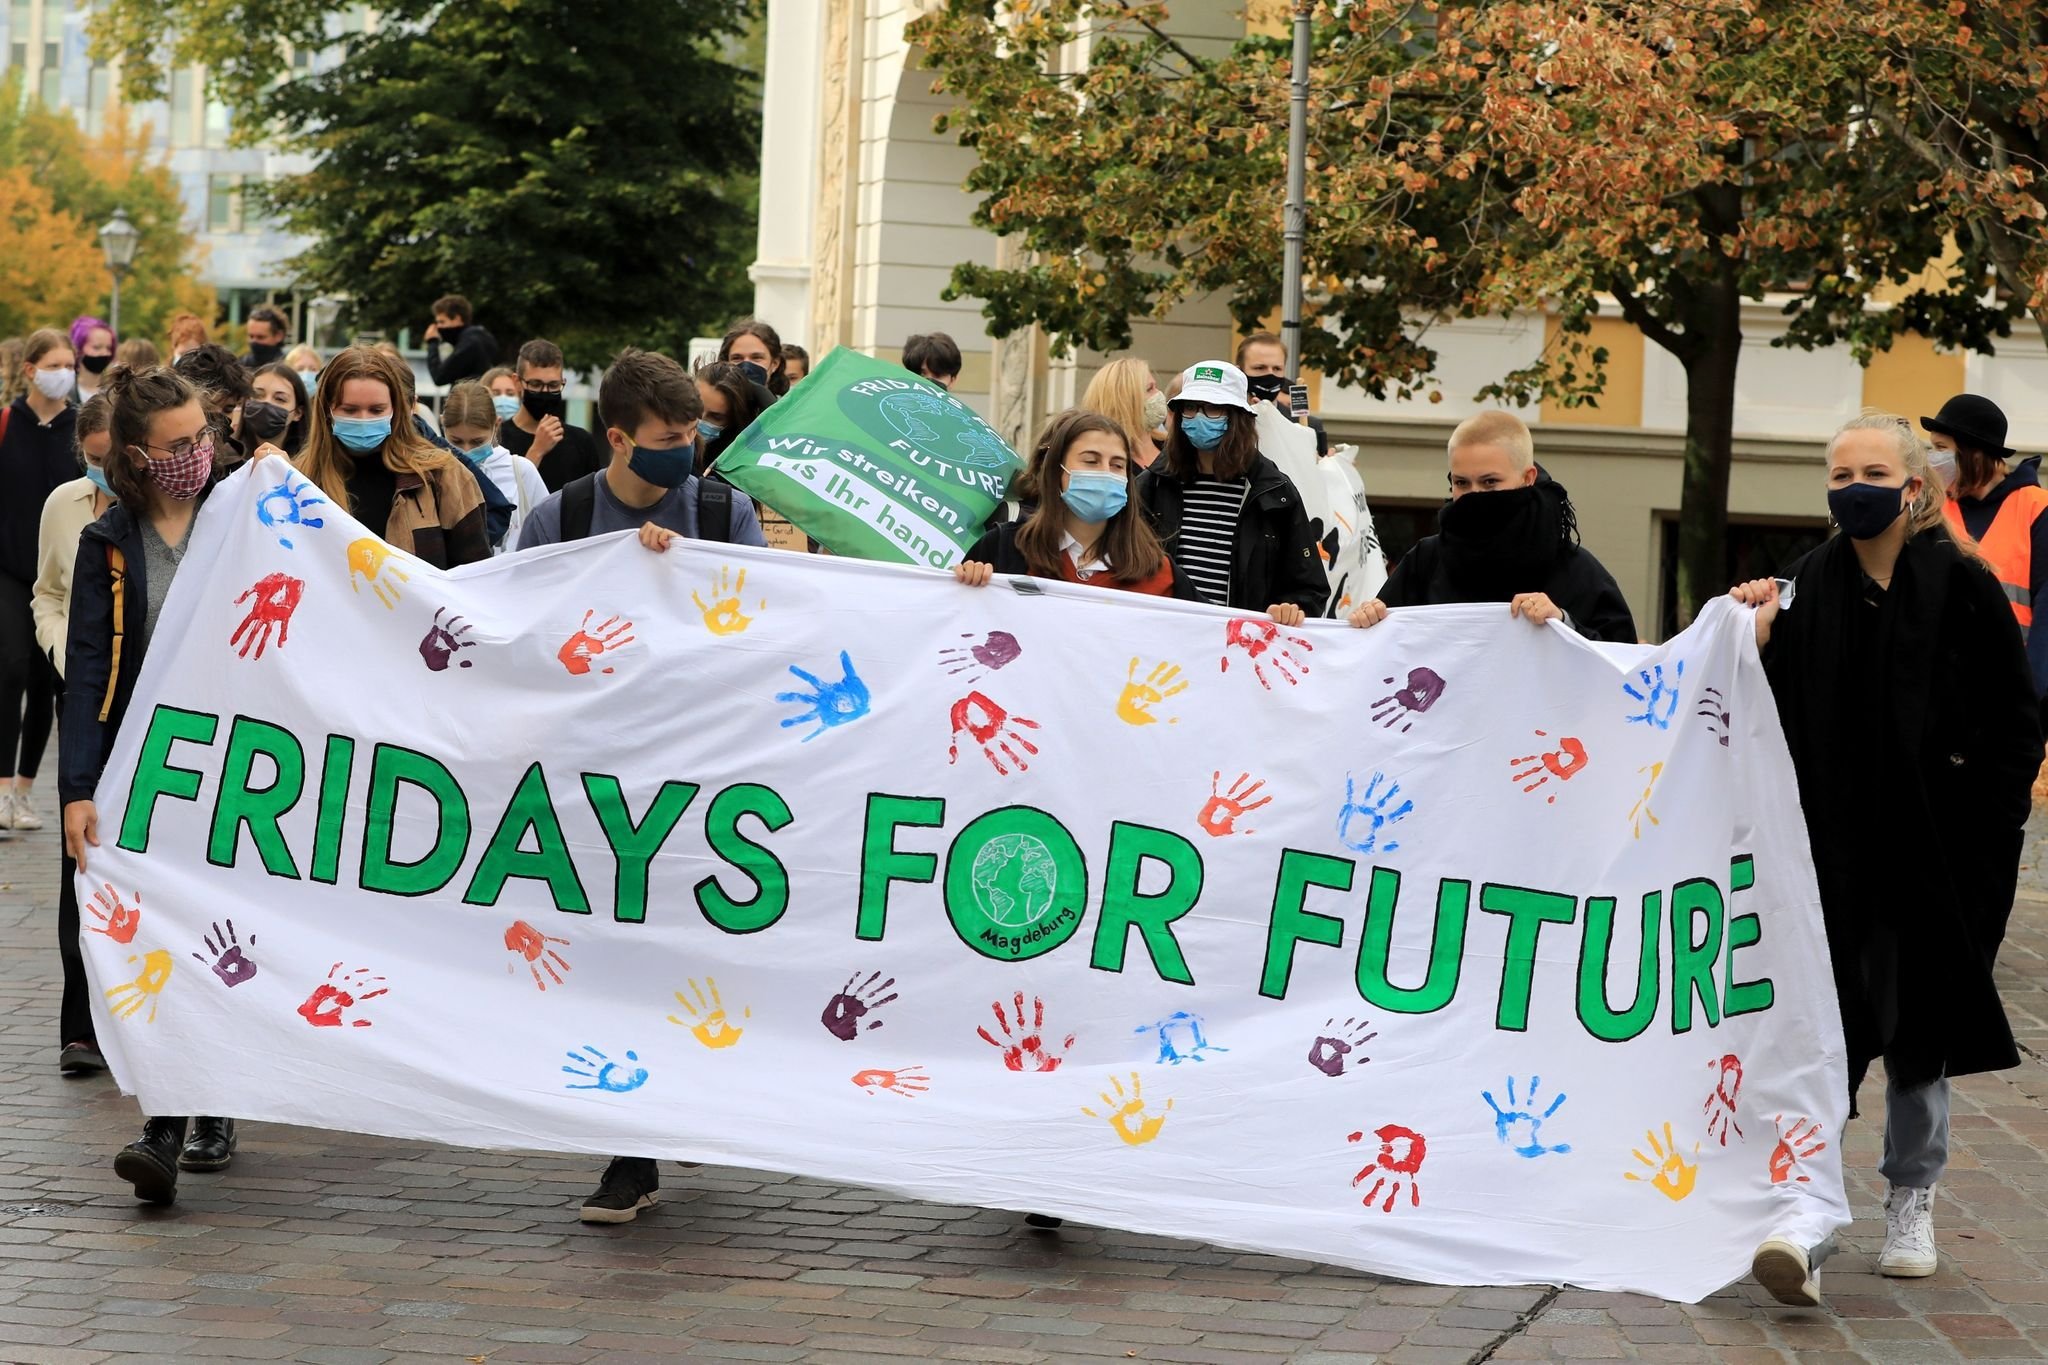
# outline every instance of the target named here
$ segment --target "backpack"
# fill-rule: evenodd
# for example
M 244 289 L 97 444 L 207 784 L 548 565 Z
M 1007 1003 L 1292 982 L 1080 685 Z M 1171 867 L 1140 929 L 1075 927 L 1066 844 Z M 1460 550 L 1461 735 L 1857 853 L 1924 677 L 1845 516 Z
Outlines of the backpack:
M 561 488 L 561 541 L 566 542 L 587 538 L 591 533 L 595 502 L 595 482 L 603 473 L 599 471 L 575 479 Z M 730 542 L 732 511 L 732 489 L 729 485 L 714 479 L 699 479 L 698 538 L 707 541 Z

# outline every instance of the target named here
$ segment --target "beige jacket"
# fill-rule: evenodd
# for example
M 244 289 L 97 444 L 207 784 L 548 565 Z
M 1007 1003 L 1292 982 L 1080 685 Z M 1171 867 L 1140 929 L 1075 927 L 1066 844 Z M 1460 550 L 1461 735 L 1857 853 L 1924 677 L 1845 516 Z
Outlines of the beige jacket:
M 98 518 L 94 509 L 97 490 L 90 480 L 82 477 L 53 489 L 43 508 L 40 522 L 37 578 L 33 587 L 32 610 L 37 639 L 62 676 L 64 672 L 72 576 L 82 531 Z

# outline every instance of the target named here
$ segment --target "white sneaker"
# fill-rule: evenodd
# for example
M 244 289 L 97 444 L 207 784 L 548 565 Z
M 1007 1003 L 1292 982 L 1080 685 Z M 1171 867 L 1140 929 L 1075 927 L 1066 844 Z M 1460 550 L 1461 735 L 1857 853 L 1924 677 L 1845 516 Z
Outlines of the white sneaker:
M 1807 1251 L 1790 1242 L 1780 1239 L 1770 1239 L 1761 1244 L 1753 1256 L 1752 1272 L 1756 1280 L 1780 1303 L 1802 1308 L 1818 1308 L 1821 1304 L 1817 1270 L 1812 1268 Z
M 8 832 L 14 829 L 14 799 L 11 790 L 0 792 L 0 832 Z
M 11 828 L 18 830 L 39 830 L 43 828 L 43 823 L 33 804 L 33 796 L 31 792 L 17 791 L 11 794 Z
M 1879 1264 L 1880 1274 L 1901 1278 L 1919 1278 L 1934 1275 L 1938 1267 L 1931 1210 L 1935 1188 L 1919 1189 L 1889 1186 L 1885 1204 L 1887 1233 Z

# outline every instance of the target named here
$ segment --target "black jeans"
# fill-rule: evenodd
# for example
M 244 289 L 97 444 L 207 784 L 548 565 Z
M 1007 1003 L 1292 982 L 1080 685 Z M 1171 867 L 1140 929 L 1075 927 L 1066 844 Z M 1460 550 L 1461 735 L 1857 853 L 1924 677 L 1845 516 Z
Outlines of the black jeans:
M 74 884 L 76 865 L 69 855 L 62 856 L 62 870 L 57 919 L 60 955 L 63 972 L 63 984 L 60 1008 L 60 1045 L 78 1041 L 93 1042 L 97 1035 L 89 1004 L 89 986 L 80 945 L 80 912 Z
M 31 603 L 31 586 L 0 572 L 0 779 L 15 777 L 34 778 L 53 728 L 56 684 L 54 668 L 36 640 Z

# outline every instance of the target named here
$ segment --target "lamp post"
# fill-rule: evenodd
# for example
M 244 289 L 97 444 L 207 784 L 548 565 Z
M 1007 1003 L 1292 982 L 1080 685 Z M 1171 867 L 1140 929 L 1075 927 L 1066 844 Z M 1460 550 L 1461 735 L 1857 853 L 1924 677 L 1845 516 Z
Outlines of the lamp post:
M 1303 341 L 1304 259 L 1306 228 L 1305 185 L 1307 124 L 1313 0 L 1296 0 L 1293 9 L 1293 39 L 1286 195 L 1284 208 L 1282 333 L 1286 354 L 1287 375 L 1299 376 Z
M 111 218 L 97 233 L 112 280 L 109 327 L 118 336 L 120 321 L 120 286 L 123 277 L 132 265 L 138 249 L 140 233 L 127 216 L 124 208 L 117 207 Z
M 306 307 L 308 333 L 307 340 L 316 348 L 322 344 L 321 339 L 333 326 L 339 317 L 343 304 L 342 300 L 330 295 L 322 294 L 309 301 Z

